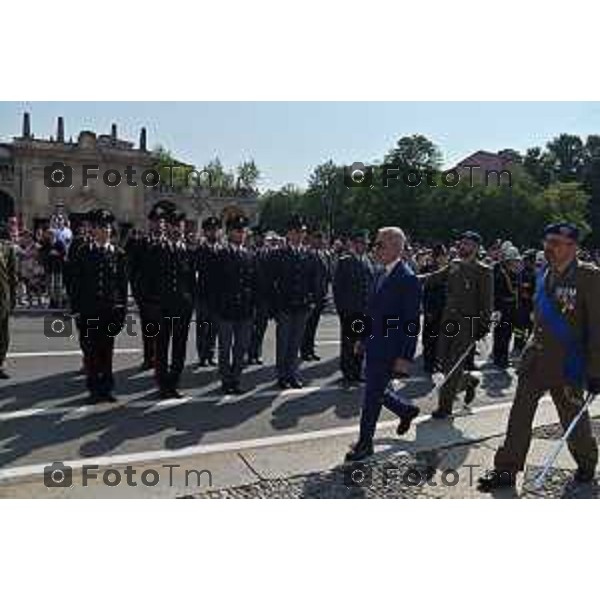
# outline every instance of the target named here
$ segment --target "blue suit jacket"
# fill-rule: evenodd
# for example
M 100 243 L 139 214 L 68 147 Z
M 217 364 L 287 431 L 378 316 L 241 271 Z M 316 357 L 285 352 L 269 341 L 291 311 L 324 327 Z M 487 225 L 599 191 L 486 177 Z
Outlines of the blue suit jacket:
M 367 337 L 365 346 L 366 352 L 367 366 L 374 364 L 384 368 L 397 358 L 401 358 L 413 361 L 418 339 L 421 298 L 421 285 L 417 277 L 410 268 L 403 262 L 399 262 L 389 275 L 385 276 L 385 271 L 380 274 L 371 294 L 368 307 L 368 314 L 372 319 L 372 337 Z M 386 328 L 385 321 L 387 317 L 389 323 Z

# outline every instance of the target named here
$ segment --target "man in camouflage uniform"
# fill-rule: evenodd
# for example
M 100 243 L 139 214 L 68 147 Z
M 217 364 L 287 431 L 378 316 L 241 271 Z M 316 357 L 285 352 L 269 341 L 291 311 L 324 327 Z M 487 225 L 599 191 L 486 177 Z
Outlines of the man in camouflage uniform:
M 9 231 L 4 223 L 0 227 L 0 379 L 8 379 L 9 375 L 5 371 L 3 367 L 10 341 L 9 332 L 9 315 L 15 306 L 17 285 L 18 281 L 16 269 L 16 264 L 15 251 L 11 241 Z
M 458 258 L 451 261 L 447 267 L 423 277 L 425 286 L 436 286 L 446 282 L 446 301 L 443 312 L 437 352 L 443 372 L 446 376 L 454 369 L 440 389 L 437 409 L 432 413 L 432 417 L 442 419 L 451 416 L 453 405 L 458 392 L 465 390 L 465 404 L 470 404 L 474 398 L 479 381 L 473 374 L 464 371 L 468 357 L 464 356 L 465 352 L 487 333 L 491 316 L 493 297 L 493 278 L 491 269 L 477 259 L 481 240 L 479 233 L 468 231 L 462 235 L 458 248 Z M 460 358 L 460 364 L 454 368 Z
M 494 469 L 479 479 L 480 490 L 487 491 L 501 487 L 514 487 L 517 473 L 524 469 L 526 456 L 531 442 L 533 420 L 540 398 L 549 391 L 558 413 L 562 427 L 566 429 L 581 410 L 584 388 L 595 395 L 600 392 L 600 270 L 595 266 L 577 260 L 578 228 L 570 223 L 551 224 L 545 229 L 544 252 L 550 267 L 539 274 L 536 289 L 533 336 L 524 349 L 518 370 L 519 375 L 515 398 L 511 408 L 505 441 L 495 454 Z M 598 457 L 597 444 L 592 434 L 589 415 L 585 412 L 568 440 L 569 449 L 578 466 L 574 481 L 582 483 L 590 482 L 594 478 Z

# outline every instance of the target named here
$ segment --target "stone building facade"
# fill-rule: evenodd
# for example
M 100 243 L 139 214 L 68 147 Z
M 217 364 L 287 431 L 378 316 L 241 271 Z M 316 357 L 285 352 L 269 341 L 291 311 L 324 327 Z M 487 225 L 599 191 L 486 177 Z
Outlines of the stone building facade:
M 233 197 L 220 197 L 208 189 L 195 188 L 177 189 L 156 181 L 153 173 L 157 158 L 147 148 L 146 130 L 142 127 L 138 146 L 118 138 L 117 126 L 113 124 L 109 135 L 98 135 L 90 131 L 82 131 L 75 141 L 65 139 L 63 117 L 58 117 L 55 137 L 48 139 L 35 138 L 31 130 L 30 114 L 24 113 L 21 135 L 9 143 L 0 144 L 0 222 L 14 215 L 27 227 L 31 228 L 46 221 L 54 213 L 63 211 L 74 223 L 92 208 L 108 208 L 114 213 L 118 224 L 128 227 L 143 227 L 147 213 L 154 202 L 163 199 L 170 199 L 187 214 L 190 228 L 195 229 L 201 220 L 209 215 L 220 216 L 224 210 L 242 210 L 252 221 L 257 217 L 257 194 L 245 194 Z

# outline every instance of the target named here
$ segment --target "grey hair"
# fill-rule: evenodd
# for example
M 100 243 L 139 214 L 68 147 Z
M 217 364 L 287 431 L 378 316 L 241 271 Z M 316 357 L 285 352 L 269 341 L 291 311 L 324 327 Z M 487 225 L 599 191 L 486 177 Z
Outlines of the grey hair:
M 380 228 L 379 233 L 380 235 L 392 241 L 397 246 L 399 251 L 403 251 L 405 247 L 406 243 L 406 236 L 401 228 L 392 226 L 388 227 Z

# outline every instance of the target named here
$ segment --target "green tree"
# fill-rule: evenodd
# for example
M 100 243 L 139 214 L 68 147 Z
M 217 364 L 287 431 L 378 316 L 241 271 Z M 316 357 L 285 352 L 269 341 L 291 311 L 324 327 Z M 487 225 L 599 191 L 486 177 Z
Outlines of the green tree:
M 256 193 L 257 183 L 260 177 L 260 172 L 253 159 L 242 162 L 236 169 L 237 178 L 236 179 L 236 190 L 245 190 Z
M 585 162 L 585 148 L 583 142 L 579 136 L 564 133 L 547 143 L 547 147 L 550 164 L 557 179 L 562 182 L 575 181 L 581 178 Z
M 303 198 L 303 193 L 299 188 L 291 184 L 289 184 L 276 191 L 270 190 L 262 194 L 259 200 L 259 220 L 261 227 L 278 231 L 282 233 L 285 232 L 287 222 L 292 214 L 300 212 Z
M 423 135 L 416 134 L 411 136 L 404 136 L 397 141 L 396 146 L 385 155 L 384 159 L 384 163 L 398 165 L 402 168 L 425 170 L 439 170 L 442 161 L 441 154 L 436 145 Z
M 209 174 L 211 194 L 220 197 L 232 196 L 234 193 L 234 181 L 235 177 L 233 173 L 225 170 L 219 158 L 216 157 L 203 167 L 203 170 Z
M 160 184 L 170 186 L 176 189 L 185 188 L 188 184 L 188 174 L 194 167 L 176 159 L 170 151 L 161 146 L 157 146 L 152 152 L 153 157 L 152 168 L 158 171 L 160 178 Z

